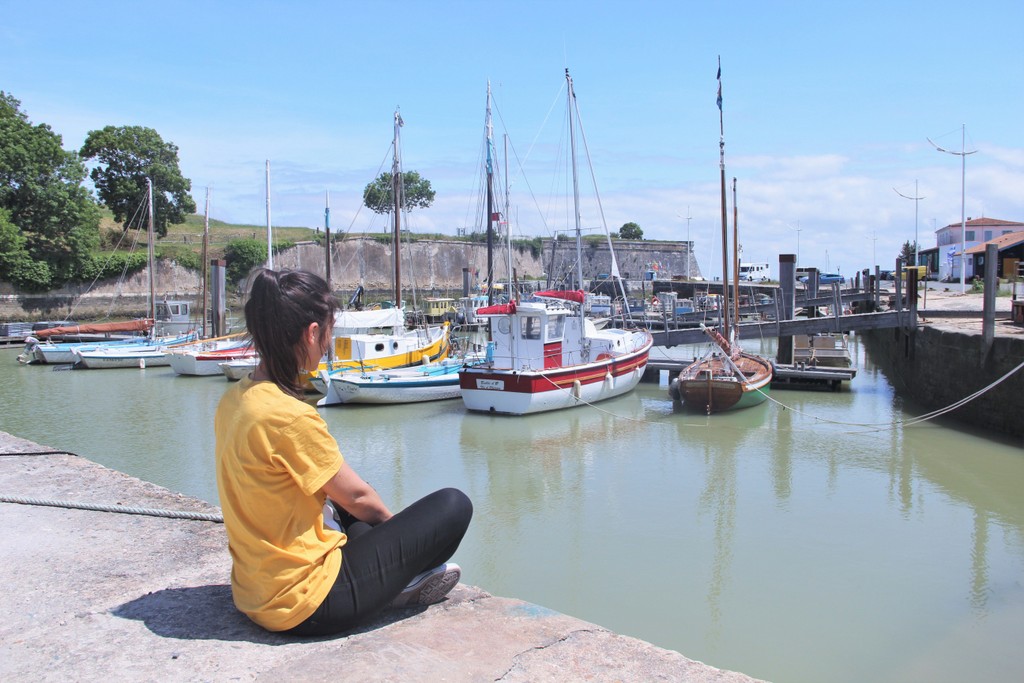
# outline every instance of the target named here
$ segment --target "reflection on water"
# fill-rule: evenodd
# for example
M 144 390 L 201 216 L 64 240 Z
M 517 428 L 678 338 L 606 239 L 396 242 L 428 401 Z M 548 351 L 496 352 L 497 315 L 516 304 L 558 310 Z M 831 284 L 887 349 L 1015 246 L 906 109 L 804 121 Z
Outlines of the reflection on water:
M 457 559 L 464 566 L 466 580 L 494 593 L 527 599 L 719 666 L 779 681 L 1019 680 L 1024 677 L 1024 661 L 1016 653 L 1024 622 L 1024 456 L 1020 448 L 943 422 L 901 427 L 896 422 L 913 414 L 851 338 L 859 376 L 842 392 L 774 391 L 774 400 L 744 411 L 708 416 L 675 410 L 664 389 L 652 384 L 596 406 L 516 418 L 466 413 L 460 401 L 388 407 L 346 406 L 321 410 L 347 459 L 397 508 L 442 485 L 461 487 L 473 499 L 477 515 Z M 176 490 L 214 502 L 212 412 L 228 383 L 220 378 L 178 378 L 168 369 L 59 372 L 16 364 L 16 350 L 0 354 L 0 387 L 4 401 L 0 429 L 66 450 Z M 768 340 L 751 350 L 771 354 Z M 692 358 L 693 349 L 671 350 Z

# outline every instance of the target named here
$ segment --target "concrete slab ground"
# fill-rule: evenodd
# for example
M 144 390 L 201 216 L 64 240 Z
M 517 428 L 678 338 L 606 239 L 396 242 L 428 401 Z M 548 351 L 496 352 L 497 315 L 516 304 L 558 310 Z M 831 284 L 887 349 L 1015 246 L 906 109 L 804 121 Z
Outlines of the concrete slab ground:
M 443 603 L 423 609 L 392 611 L 355 633 L 328 639 L 294 639 L 263 631 L 234 609 L 229 588 L 230 563 L 222 524 L 210 521 L 136 513 L 167 510 L 217 516 L 218 508 L 100 466 L 93 462 L 0 432 L 0 558 L 0 582 L 5 588 L 0 599 L 0 681 L 215 681 L 238 680 L 295 681 L 679 681 L 737 683 L 754 681 L 747 676 L 710 667 L 679 654 L 530 603 L 491 595 L 479 588 L 460 584 Z M 79 502 L 102 509 L 52 506 Z

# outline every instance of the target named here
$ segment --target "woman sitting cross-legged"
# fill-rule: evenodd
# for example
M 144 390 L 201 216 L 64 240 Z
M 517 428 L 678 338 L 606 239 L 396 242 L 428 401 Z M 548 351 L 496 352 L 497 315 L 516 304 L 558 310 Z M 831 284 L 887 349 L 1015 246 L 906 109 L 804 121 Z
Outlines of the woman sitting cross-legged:
M 440 489 L 393 515 L 374 489 L 347 464 L 319 412 L 302 398 L 301 375 L 316 368 L 330 344 L 336 303 L 325 281 L 307 272 L 262 270 L 255 277 L 245 309 L 246 325 L 261 360 L 253 373 L 225 392 L 215 416 L 217 482 L 232 561 L 231 585 L 235 606 L 262 627 L 304 636 L 330 635 L 351 629 L 387 608 L 430 604 L 440 601 L 460 581 L 461 569 L 450 560 L 466 532 L 472 516 L 472 503 L 460 490 Z M 324 511 L 328 500 L 339 513 L 341 531 L 336 530 Z

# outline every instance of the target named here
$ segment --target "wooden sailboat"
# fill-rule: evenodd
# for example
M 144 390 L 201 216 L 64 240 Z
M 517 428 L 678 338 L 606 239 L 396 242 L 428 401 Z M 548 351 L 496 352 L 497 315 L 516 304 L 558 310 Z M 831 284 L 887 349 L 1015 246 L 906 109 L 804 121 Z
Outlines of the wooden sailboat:
M 709 414 L 758 404 L 766 400 L 773 372 L 771 362 L 763 357 L 743 351 L 736 340 L 738 320 L 738 234 L 734 179 L 734 245 L 732 294 L 730 298 L 727 215 L 724 152 L 725 146 L 721 91 L 721 70 L 719 65 L 718 106 L 720 110 L 720 153 L 723 285 L 725 303 L 722 310 L 723 334 L 702 325 L 702 329 L 712 338 L 713 345 L 703 356 L 683 369 L 670 385 L 669 392 L 671 398 L 689 408 Z M 730 327 L 730 313 L 733 319 Z
M 484 362 L 465 367 L 459 374 L 463 401 L 468 410 L 514 415 L 521 415 L 591 404 L 629 392 L 639 383 L 647 364 L 653 336 L 646 330 L 612 329 L 599 330 L 584 313 L 584 291 L 539 291 L 532 299 L 491 305 L 477 310 L 477 317 L 489 321 L 490 340 Z M 582 248 L 576 156 L 576 130 L 574 114 L 578 117 L 572 79 L 566 69 L 575 210 L 575 228 L 578 253 Z M 577 282 L 582 283 L 582 258 L 577 258 Z M 488 161 L 491 165 L 489 140 Z

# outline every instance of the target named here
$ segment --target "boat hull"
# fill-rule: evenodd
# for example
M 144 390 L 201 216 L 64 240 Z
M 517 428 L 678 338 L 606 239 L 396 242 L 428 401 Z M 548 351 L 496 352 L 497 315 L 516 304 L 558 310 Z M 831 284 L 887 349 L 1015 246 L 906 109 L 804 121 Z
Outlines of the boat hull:
M 429 328 L 426 333 L 410 331 L 399 335 L 374 335 L 381 340 L 372 346 L 379 344 L 388 349 L 396 349 L 396 353 L 384 354 L 377 356 L 364 355 L 359 358 L 341 354 L 333 364 L 322 363 L 315 373 L 311 373 L 305 377 L 315 391 L 326 395 L 328 391 L 328 382 L 323 378 L 346 372 L 391 369 L 406 367 L 444 360 L 449 354 L 450 326 L 446 324 L 439 327 Z M 354 346 L 349 344 L 349 351 Z
M 78 366 L 89 369 L 138 368 L 144 369 L 148 367 L 168 366 L 170 363 L 167 352 L 163 350 L 154 350 L 152 351 L 122 352 L 84 352 L 78 354 Z
M 238 381 L 252 372 L 256 367 L 259 361 L 258 357 L 254 357 L 220 362 L 218 366 L 220 370 L 229 381 Z
M 649 340 L 640 350 L 619 356 L 581 365 L 540 370 L 522 370 L 498 369 L 484 365 L 465 369 L 460 374 L 460 385 L 463 400 L 467 410 L 512 415 L 522 415 L 562 409 L 599 402 L 624 394 L 634 389 L 641 379 L 647 364 L 651 344 Z
M 670 395 L 688 409 L 709 414 L 750 407 L 764 402 L 769 395 L 772 372 L 770 361 L 752 354 L 741 353 L 734 361 L 744 373 L 745 377 L 742 381 L 728 374 L 723 360 L 719 357 L 700 360 L 684 369 L 670 388 Z
M 340 403 L 393 404 L 453 399 L 460 397 L 459 375 L 455 374 L 449 377 L 432 379 L 421 381 L 397 380 L 392 382 L 378 381 L 352 381 L 337 377 L 332 379 L 332 389 L 336 394 Z
M 366 373 L 362 372 L 350 372 L 336 373 L 329 378 L 330 386 L 326 396 L 318 402 L 318 406 L 353 403 L 374 404 L 395 404 L 454 399 L 460 397 L 459 372 L 466 367 L 466 360 L 446 359 L 437 364 Z

